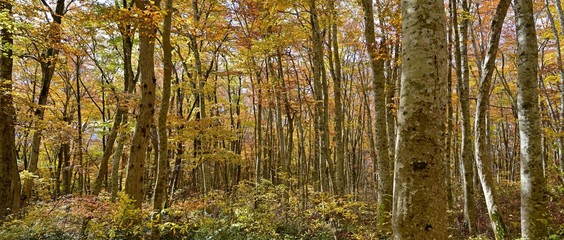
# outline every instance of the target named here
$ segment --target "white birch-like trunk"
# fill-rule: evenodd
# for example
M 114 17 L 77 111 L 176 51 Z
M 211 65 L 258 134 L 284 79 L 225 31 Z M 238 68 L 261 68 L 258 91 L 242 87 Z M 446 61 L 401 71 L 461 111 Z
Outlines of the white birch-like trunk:
M 541 129 L 538 96 L 537 66 L 538 58 L 537 43 L 532 1 L 530 0 L 516 0 L 515 5 L 518 66 L 517 103 L 519 126 L 521 161 L 521 228 L 522 238 L 527 239 L 544 239 L 547 235 L 547 225 L 548 221 L 547 208 L 546 182 L 543 176 L 542 161 Z

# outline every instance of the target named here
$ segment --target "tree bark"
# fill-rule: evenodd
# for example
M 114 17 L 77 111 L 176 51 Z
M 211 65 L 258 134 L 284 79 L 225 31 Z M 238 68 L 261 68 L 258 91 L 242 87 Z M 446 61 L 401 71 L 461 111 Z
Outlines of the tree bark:
M 373 4 L 372 0 L 363 0 L 362 5 L 364 12 L 365 27 L 364 34 L 368 51 L 370 58 L 370 65 L 372 73 L 372 82 L 374 94 L 374 99 L 375 119 L 374 123 L 376 132 L 375 138 L 376 142 L 377 154 L 378 184 L 378 221 L 380 225 L 390 222 L 390 213 L 392 209 L 392 179 L 391 168 L 393 165 L 390 159 L 386 115 L 386 99 L 385 88 L 386 80 L 384 74 L 384 56 L 382 56 L 382 51 L 384 43 L 382 42 L 379 47 L 375 37 Z
M 493 231 L 496 239 L 504 239 L 506 236 L 506 227 L 503 221 L 501 213 L 498 208 L 495 199 L 495 188 L 493 185 L 493 180 L 491 168 L 491 160 L 487 144 L 487 130 L 486 121 L 490 98 L 492 77 L 495 66 L 495 61 L 503 23 L 511 0 L 501 0 L 496 9 L 496 11 L 491 23 L 492 33 L 489 40 L 488 50 L 484 60 L 478 93 L 478 98 L 476 107 L 475 124 L 475 155 L 476 167 L 484 195 Z
M 446 23 L 443 1 L 439 0 L 407 0 L 402 2 L 402 15 L 403 19 L 402 28 L 402 75 L 400 101 L 398 116 L 398 134 L 397 138 L 394 192 L 393 221 L 394 239 L 447 239 L 447 199 L 444 158 L 447 94 L 447 78 L 448 64 L 447 60 Z
M 114 153 L 112 159 L 111 192 L 111 200 L 114 201 L 117 196 L 119 182 L 120 178 L 119 174 L 120 164 L 120 160 L 122 156 L 125 141 L 130 132 L 124 131 L 120 133 L 120 129 L 127 125 L 129 114 L 127 107 L 119 103 L 113 128 L 108 139 L 101 164 L 100 171 L 96 180 L 95 188 L 99 188 L 97 193 L 93 193 L 96 195 L 101 189 L 101 183 L 103 172 L 104 164 L 107 169 L 107 163 L 104 163 L 104 159 L 111 156 L 113 148 L 112 135 L 114 132 L 118 142 Z M 134 76 L 132 64 L 133 37 L 134 33 L 134 28 L 129 24 L 124 24 L 120 29 L 120 33 L 122 37 L 123 58 L 124 76 L 124 91 L 127 93 L 132 93 L 135 88 L 136 76 Z M 128 9 L 127 1 L 124 1 L 123 9 Z M 120 109 L 124 109 L 122 111 L 120 114 Z M 119 121 L 120 125 L 115 123 Z
M 517 102 L 520 142 L 521 164 L 521 230 L 522 238 L 527 239 L 542 239 L 547 237 L 547 228 L 548 222 L 546 181 L 543 176 L 542 161 L 542 148 L 541 139 L 542 133 L 540 123 L 540 116 L 538 100 L 538 89 L 537 72 L 538 56 L 537 43 L 532 1 L 530 0 L 515 0 L 515 7 L 517 44 L 517 54 L 518 58 L 517 65 L 518 69 L 517 88 Z
M 165 204 L 167 197 L 167 189 L 166 185 L 169 168 L 168 139 L 167 130 L 168 132 L 167 119 L 170 102 L 171 93 L 172 71 L 173 64 L 172 59 L 171 31 L 173 8 L 173 0 L 166 0 L 166 14 L 164 20 L 164 26 L 162 36 L 163 58 L 163 84 L 161 106 L 158 118 L 158 126 L 159 148 L 154 150 L 159 152 L 159 156 L 157 166 L 157 175 L 154 189 L 153 204 L 153 219 L 152 235 L 153 239 L 160 239 L 160 234 L 157 224 L 161 222 L 160 214 Z
M 459 34 L 458 23 L 457 5 L 456 0 L 452 0 L 452 13 L 455 35 L 455 59 L 456 69 L 458 98 L 460 107 L 461 119 L 461 130 L 462 134 L 461 147 L 460 171 L 463 191 L 464 195 L 464 221 L 470 235 L 474 235 L 476 230 L 475 222 L 474 195 L 474 185 L 472 179 L 474 174 L 473 171 L 472 146 L 470 116 L 469 81 L 468 50 L 467 41 L 468 43 L 468 17 L 466 16 L 462 19 Z M 463 11 L 468 12 L 468 1 L 462 0 L 462 7 Z
M 65 0 L 57 0 L 55 11 L 51 16 L 53 20 L 52 25 L 53 33 L 51 33 L 53 38 L 54 38 L 53 43 L 43 54 L 44 56 L 41 63 L 41 74 L 42 84 L 40 94 L 37 102 L 38 106 L 34 113 L 36 122 L 35 124 L 37 128 L 32 137 L 31 154 L 29 164 L 26 169 L 33 174 L 37 174 L 40 148 L 42 135 L 41 127 L 41 123 L 44 118 L 44 109 L 47 104 L 47 100 L 49 93 L 52 78 L 54 74 L 56 65 L 56 59 L 59 53 L 59 49 L 56 45 L 60 43 L 61 39 L 61 26 L 65 5 Z M 24 180 L 22 197 L 23 205 L 26 205 L 31 196 L 33 185 L 33 178 Z
M 333 163 L 330 158 L 329 123 L 328 112 L 329 108 L 328 103 L 328 88 L 327 79 L 324 62 L 323 39 L 319 24 L 319 21 L 317 13 L 316 0 L 310 0 L 310 22 L 312 29 L 312 48 L 313 60 L 312 64 L 313 70 L 314 92 L 316 103 L 316 118 L 317 116 L 316 132 L 318 132 L 318 137 L 316 140 L 319 151 L 319 159 L 317 159 L 319 163 L 319 185 L 321 191 L 328 190 L 329 182 L 334 179 L 334 170 Z
M 0 141 L 0 223 L 4 221 L 4 217 L 19 210 L 20 202 L 20 181 L 17 163 L 16 154 L 15 128 L 16 118 L 16 113 L 13 102 L 12 85 L 12 71 L 13 67 L 12 50 L 13 39 L 11 27 L 13 23 L 11 2 L 3 1 L 0 4 L 0 12 L 7 12 L 8 22 L 4 23 L 0 35 L 1 54 L 0 57 L 0 132 L 2 135 L 2 141 Z
M 152 22 L 139 28 L 140 34 L 140 58 L 139 60 L 141 72 L 141 98 L 139 106 L 139 111 L 136 117 L 136 125 L 134 135 L 132 141 L 125 186 L 125 193 L 129 195 L 134 202 L 135 207 L 141 208 L 143 200 L 143 185 L 144 181 L 143 177 L 145 168 L 146 149 L 151 136 L 151 124 L 153 120 L 155 96 L 155 88 L 156 80 L 154 74 L 154 45 L 156 24 Z M 136 7 L 144 11 L 150 11 L 144 1 L 140 0 L 135 0 Z M 151 3 L 152 7 L 159 7 L 159 0 Z
M 564 129 L 564 123 L 563 125 L 564 119 L 564 77 L 561 77 L 559 82 L 560 88 L 560 96 L 561 94 L 560 101 L 560 131 L 561 133 Z M 560 163 L 559 165 L 560 175 L 560 176 L 564 182 L 564 137 L 560 137 L 559 140 Z M 564 33 L 564 13 L 562 9 L 561 0 L 556 0 L 556 7 L 558 15 L 560 20 L 560 24 L 562 33 Z
M 335 114 L 334 118 L 335 124 L 335 153 L 334 157 L 336 166 L 335 171 L 335 182 L 334 182 L 337 195 L 341 195 L 345 194 L 346 187 L 344 163 L 345 154 L 343 140 L 343 127 L 344 121 L 342 105 L 342 79 L 341 60 L 339 52 L 337 21 L 338 17 L 338 13 L 335 7 L 335 0 L 332 0 L 328 3 L 330 4 L 331 18 L 331 28 L 329 40 L 332 51 L 331 50 L 332 56 L 329 56 L 333 63 L 331 66 L 333 68 L 332 72 L 334 99 L 335 105 L 334 110 Z

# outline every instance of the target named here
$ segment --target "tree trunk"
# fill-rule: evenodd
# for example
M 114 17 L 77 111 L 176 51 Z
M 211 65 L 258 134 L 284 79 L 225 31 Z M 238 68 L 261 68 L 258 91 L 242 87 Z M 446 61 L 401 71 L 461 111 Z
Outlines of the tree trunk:
M 345 194 L 345 181 L 344 160 L 345 156 L 344 152 L 343 135 L 343 130 L 344 120 L 342 106 L 342 79 L 341 60 L 339 52 L 337 21 L 338 19 L 338 13 L 335 7 L 335 0 L 331 0 L 329 3 L 329 7 L 331 12 L 331 28 L 329 40 L 332 51 L 331 50 L 332 56 L 329 56 L 333 63 L 332 65 L 332 73 L 334 97 L 335 106 L 334 109 L 335 115 L 334 119 L 335 123 L 335 153 L 334 157 L 336 165 L 335 172 L 335 180 L 334 182 L 337 196 Z
M 487 132 L 486 120 L 489 107 L 489 103 L 491 88 L 492 77 L 495 65 L 496 54 L 498 49 L 501 31 L 503 24 L 510 2 L 509 0 L 501 0 L 498 5 L 493 19 L 491 24 L 492 32 L 489 41 L 487 54 L 485 57 L 481 72 L 482 72 L 479 88 L 475 119 L 475 155 L 476 167 L 481 184 L 494 234 L 496 239 L 504 239 L 506 236 L 506 228 L 501 215 L 495 201 L 495 188 L 493 185 L 493 180 L 491 168 L 492 162 L 488 149 L 486 136 Z
M 313 70 L 314 92 L 316 103 L 316 115 L 317 119 L 316 124 L 318 134 L 318 138 L 316 138 L 317 145 L 319 149 L 319 185 L 321 191 L 328 190 L 329 182 L 334 179 L 334 172 L 333 163 L 330 158 L 329 127 L 328 108 L 328 88 L 327 79 L 324 62 L 323 40 L 317 13 L 316 0 L 310 0 L 310 22 L 312 29 L 312 48 L 313 60 L 312 64 Z
M 0 42 L 1 46 L 0 67 L 0 134 L 2 134 L 2 141 L 0 141 L 0 223 L 3 221 L 5 216 L 19 210 L 20 202 L 20 181 L 17 164 L 15 134 L 16 112 L 13 104 L 12 85 L 12 71 L 13 67 L 12 50 L 13 39 L 11 30 L 4 26 L 1 31 Z M 13 23 L 12 12 L 12 6 L 10 2 L 4 1 L 0 3 L 0 12 L 7 14 L 8 19 L 6 24 L 10 27 Z
M 79 174 L 79 190 L 80 194 L 87 193 L 85 177 L 86 177 L 86 171 L 88 167 L 88 164 L 84 164 L 82 151 L 83 147 L 82 138 L 82 115 L 81 106 L 80 83 L 80 68 L 82 60 L 77 56 L 75 64 L 76 64 L 75 74 L 76 86 L 76 92 L 77 114 L 77 149 L 76 154 L 78 163 L 80 167 Z
M 403 19 L 402 28 L 402 57 L 403 55 L 400 101 L 398 116 L 398 136 L 396 148 L 396 156 L 394 192 L 393 221 L 394 239 L 447 239 L 447 199 L 444 158 L 447 94 L 447 77 L 448 65 L 447 61 L 446 22 L 443 1 L 437 0 L 402 1 L 402 15 Z
M 560 121 L 560 131 L 561 133 L 564 129 L 564 77 L 561 77 L 559 82 L 560 88 L 560 117 L 559 115 Z M 560 176 L 564 182 L 564 137 L 560 137 L 559 140 L 560 163 L 559 165 L 560 175 Z M 562 9 L 561 2 L 561 0 L 556 0 L 556 6 L 557 11 L 560 21 L 561 30 L 564 34 L 564 13 Z
M 364 12 L 365 27 L 364 34 L 370 59 L 370 65 L 372 72 L 372 82 L 374 94 L 374 99 L 375 119 L 374 123 L 376 131 L 375 140 L 376 140 L 377 156 L 378 182 L 378 221 L 380 225 L 390 222 L 390 213 L 392 209 L 392 179 L 391 168 L 393 165 L 390 160 L 388 136 L 387 133 L 385 84 L 386 84 L 384 73 L 384 58 L 381 56 L 384 43 L 382 42 L 379 48 L 375 37 L 373 4 L 372 0 L 363 0 L 362 5 Z
M 41 63 L 42 85 L 39 97 L 37 102 L 38 106 L 34 113 L 36 123 L 35 124 L 37 128 L 32 137 L 31 155 L 28 167 L 27 165 L 27 170 L 33 174 L 37 174 L 39 157 L 39 152 L 42 138 L 41 123 L 44 118 L 44 109 L 46 105 L 52 78 L 55 72 L 56 58 L 59 54 L 59 50 L 57 46 L 50 46 L 43 55 L 45 55 Z M 53 22 L 51 24 L 54 31 L 51 36 L 55 39 L 54 44 L 58 44 L 61 40 L 61 29 L 62 17 L 64 13 L 65 4 L 65 0 L 57 0 L 55 11 L 52 15 Z M 33 185 L 33 178 L 24 180 L 22 197 L 23 205 L 26 205 L 31 196 Z
M 152 23 L 147 26 L 143 26 L 139 29 L 140 33 L 140 57 L 139 61 L 141 72 L 141 99 L 139 107 L 139 111 L 136 117 L 136 125 L 131 147 L 130 156 L 128 164 L 126 179 L 125 193 L 129 195 L 137 208 L 141 208 L 143 200 L 143 185 L 144 181 L 143 177 L 145 168 L 146 149 L 151 136 L 151 125 L 154 113 L 155 91 L 156 80 L 154 74 L 154 52 L 155 32 L 156 24 Z M 148 9 L 159 6 L 159 1 L 150 3 L 151 6 L 146 6 L 143 0 L 135 0 L 136 7 L 144 11 L 149 11 Z
M 540 123 L 540 115 L 538 101 L 538 89 L 537 72 L 538 56 L 537 43 L 532 1 L 530 0 L 515 0 L 515 7 L 517 44 L 518 67 L 517 90 L 517 103 L 519 127 L 521 162 L 521 230 L 522 238 L 527 239 L 542 239 L 547 237 L 547 227 L 548 223 L 546 181 L 543 176 L 542 161 L 542 149 L 541 139 L 542 133 Z
M 468 50 L 467 44 L 468 40 L 468 17 L 464 17 L 461 24 L 459 35 L 458 22 L 457 5 L 456 0 L 452 0 L 452 13 L 455 35 L 455 57 L 456 65 L 457 87 L 458 92 L 461 117 L 461 131 L 462 133 L 460 166 L 462 185 L 464 196 L 464 221 L 470 235 L 474 235 L 476 230 L 475 221 L 476 217 L 474 207 L 474 185 L 472 180 L 473 176 L 472 148 L 470 116 L 469 81 Z M 462 9 L 468 13 L 468 1 L 462 0 Z
M 159 156 L 157 166 L 157 175 L 154 189 L 153 204 L 153 220 L 152 235 L 153 239 L 160 239 L 160 233 L 157 225 L 161 222 L 160 212 L 163 208 L 167 198 L 167 188 L 166 186 L 169 169 L 169 163 L 167 125 L 167 119 L 170 102 L 171 93 L 172 71 L 173 64 L 172 61 L 172 49 L 170 41 L 173 9 L 173 0 L 166 0 L 166 14 L 164 20 L 164 26 L 162 36 L 163 58 L 163 65 L 164 69 L 163 74 L 163 85 L 161 107 L 158 118 L 158 126 L 159 148 L 154 150 L 159 152 Z

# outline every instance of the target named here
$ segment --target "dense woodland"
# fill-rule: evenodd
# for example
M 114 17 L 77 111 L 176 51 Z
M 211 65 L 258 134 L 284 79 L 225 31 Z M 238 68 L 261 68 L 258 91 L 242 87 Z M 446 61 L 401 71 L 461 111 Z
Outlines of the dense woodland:
M 561 40 L 564 36 L 564 11 L 560 0 L 167 0 L 0 0 L 0 239 L 498 239 L 564 239 L 564 71 Z

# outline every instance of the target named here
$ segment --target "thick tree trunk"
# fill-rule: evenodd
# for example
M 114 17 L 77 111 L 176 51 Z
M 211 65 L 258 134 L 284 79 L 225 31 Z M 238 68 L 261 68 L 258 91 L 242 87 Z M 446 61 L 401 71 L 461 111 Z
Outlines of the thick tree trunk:
M 402 76 L 399 111 L 398 116 L 398 136 L 396 148 L 396 161 L 395 170 L 393 222 L 394 239 L 447 239 L 447 194 L 446 190 L 444 157 L 447 95 L 447 78 L 448 64 L 447 60 L 446 23 L 443 1 L 439 0 L 408 0 L 402 2 L 402 43 Z
M 522 238 L 527 239 L 542 239 L 547 237 L 547 222 L 548 224 L 546 181 L 543 177 L 541 139 L 542 133 L 540 123 L 540 115 L 538 101 L 538 88 L 537 73 L 538 55 L 536 33 L 533 12 L 533 5 L 531 0 L 516 0 L 515 3 L 518 66 L 517 103 L 519 127 L 521 162 L 521 230 Z
M 141 208 L 143 200 L 143 185 L 144 181 L 143 177 L 145 168 L 146 149 L 151 136 L 151 125 L 154 113 L 155 91 L 156 80 L 154 74 L 154 47 L 155 37 L 154 37 L 156 25 L 153 23 L 140 27 L 140 60 L 139 60 L 141 72 L 141 99 L 139 107 L 139 111 L 136 118 L 136 125 L 134 134 L 132 141 L 129 161 L 127 170 L 125 189 L 125 193 L 129 195 L 137 208 Z M 135 0 L 136 7 L 147 12 L 148 6 L 141 0 Z M 159 7 L 159 1 L 154 1 L 151 7 Z
M 0 134 L 2 134 L 2 141 L 0 141 L 0 222 L 2 222 L 5 216 L 19 210 L 20 202 L 20 181 L 17 164 L 16 155 L 15 129 L 16 117 L 16 112 L 13 104 L 12 85 L 12 70 L 13 66 L 12 51 L 13 38 L 11 30 L 5 27 L 1 29 L 0 42 L 1 46 L 0 65 Z M 10 2 L 2 1 L 0 4 L 0 12 L 7 13 L 8 19 L 7 25 L 13 24 L 12 13 L 12 6 Z
M 363 0 L 362 5 L 364 12 L 365 27 L 364 34 L 370 59 L 370 65 L 372 72 L 372 82 L 375 99 L 374 105 L 375 113 L 375 119 L 374 123 L 376 131 L 375 140 L 376 140 L 377 156 L 378 182 L 378 219 L 379 224 L 390 223 L 390 213 L 392 209 L 392 177 L 391 168 L 393 165 L 390 159 L 386 115 L 386 99 L 385 88 L 386 80 L 384 74 L 384 59 L 381 55 L 382 46 L 378 47 L 376 40 L 374 25 L 374 16 L 372 0 Z

